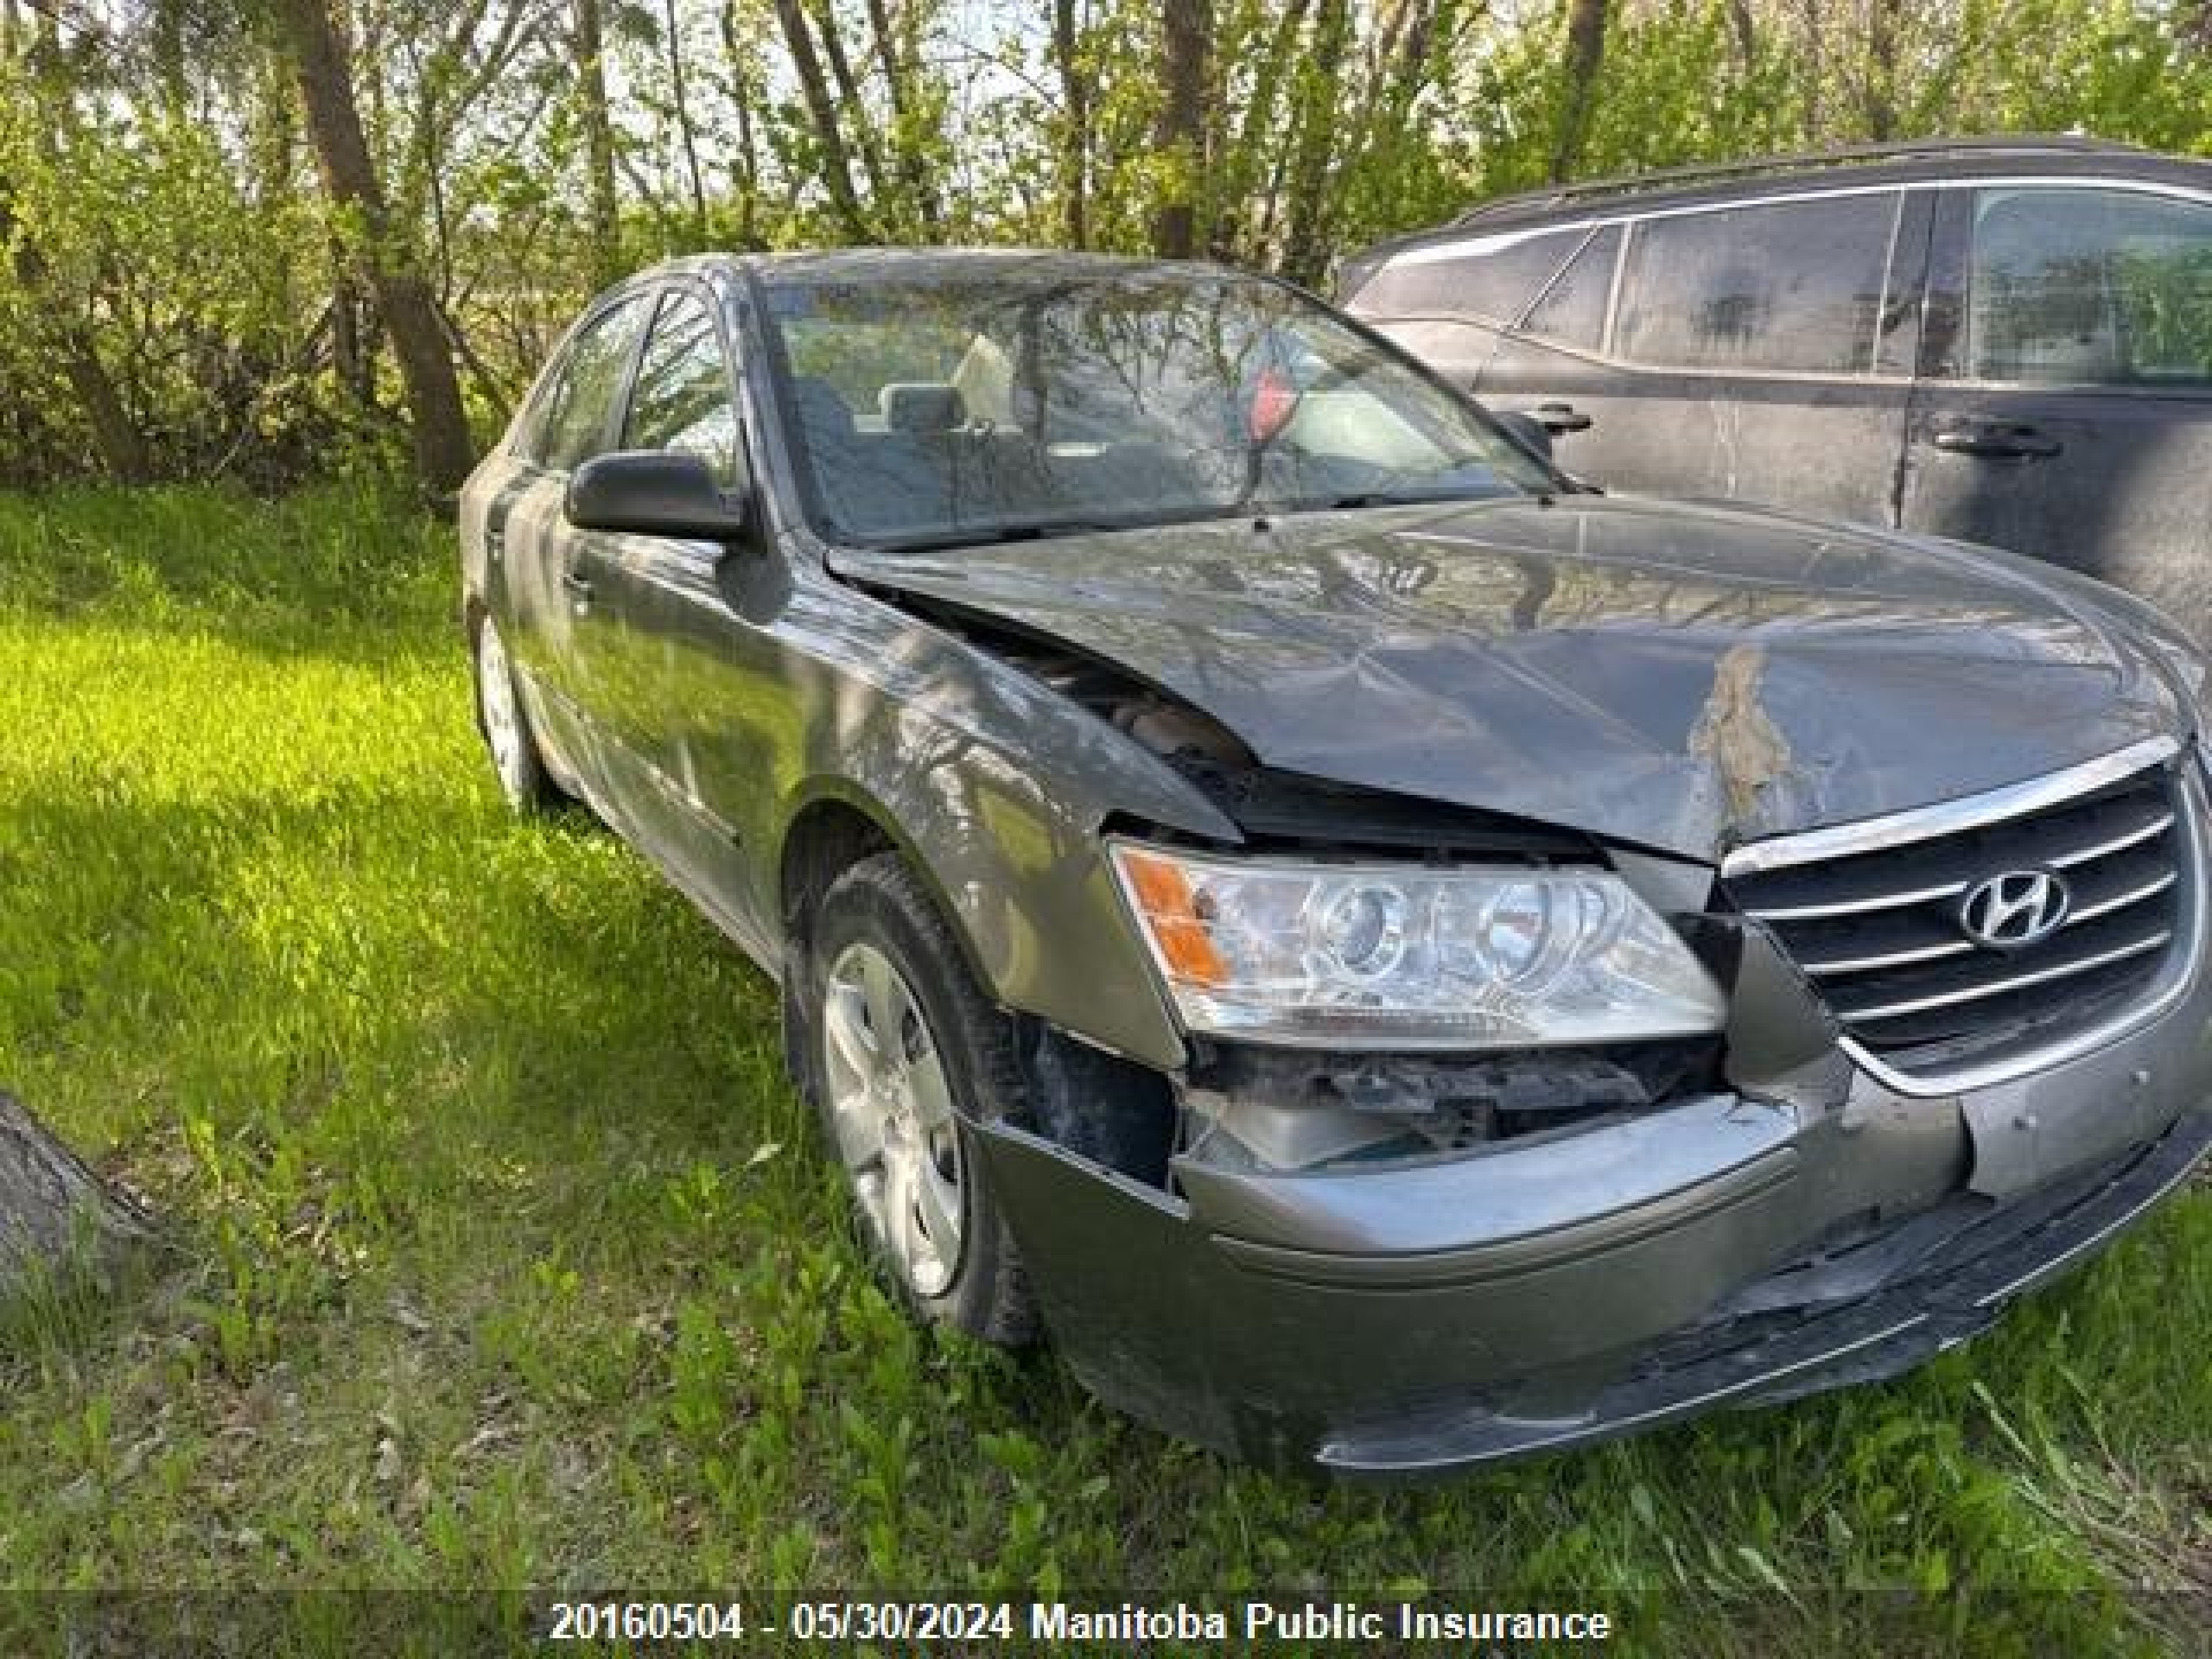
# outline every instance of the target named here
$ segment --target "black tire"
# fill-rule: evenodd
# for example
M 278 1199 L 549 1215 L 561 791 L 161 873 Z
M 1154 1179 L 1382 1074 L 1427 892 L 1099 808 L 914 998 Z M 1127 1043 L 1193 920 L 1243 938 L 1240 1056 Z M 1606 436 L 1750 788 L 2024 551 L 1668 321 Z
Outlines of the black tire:
M 502 791 L 512 808 L 520 815 L 533 816 L 551 812 L 566 803 L 566 796 L 553 781 L 544 764 L 497 625 L 487 612 L 477 612 L 470 632 L 476 720 Z
M 829 887 L 812 918 L 806 1027 L 814 1052 L 809 1056 L 826 1141 L 844 1169 L 855 1206 L 885 1275 L 916 1315 L 1000 1346 L 1020 1346 L 1035 1340 L 1040 1326 L 1011 1232 L 995 1197 L 977 1139 L 969 1122 L 1025 1119 L 1023 1090 L 1012 1020 L 983 996 L 931 895 L 899 854 L 884 852 L 848 868 Z M 922 1022 L 952 1106 L 950 1130 L 959 1149 L 957 1259 L 943 1284 L 919 1283 L 889 1238 L 889 1224 L 873 1209 L 839 1126 L 830 984 L 842 963 L 865 961 L 868 950 L 878 953 L 897 971 Z

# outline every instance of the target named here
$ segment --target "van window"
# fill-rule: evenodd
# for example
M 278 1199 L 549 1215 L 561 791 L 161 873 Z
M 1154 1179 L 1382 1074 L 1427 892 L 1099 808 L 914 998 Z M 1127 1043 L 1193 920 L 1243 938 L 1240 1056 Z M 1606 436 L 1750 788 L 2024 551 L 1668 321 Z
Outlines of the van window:
M 1984 190 L 1977 194 L 1969 262 L 1967 364 L 1974 378 L 2046 384 L 2201 386 L 2212 383 L 2212 207 L 2129 191 L 2030 188 Z
M 1600 347 L 1621 238 L 1618 226 L 1607 226 L 1597 231 L 1541 296 L 1522 323 L 1522 332 L 1545 341 L 1592 352 Z
M 1472 315 L 1506 324 L 1516 321 L 1582 240 L 1585 232 L 1577 230 L 1483 238 L 1476 241 L 1414 249 L 1393 257 L 1358 294 L 1354 308 L 1358 314 L 1387 315 Z
M 1828 374 L 1868 373 L 1899 195 L 1886 193 L 1774 203 L 1654 218 L 1636 225 L 1626 252 L 1615 350 L 1631 361 L 1659 366 L 1743 368 Z

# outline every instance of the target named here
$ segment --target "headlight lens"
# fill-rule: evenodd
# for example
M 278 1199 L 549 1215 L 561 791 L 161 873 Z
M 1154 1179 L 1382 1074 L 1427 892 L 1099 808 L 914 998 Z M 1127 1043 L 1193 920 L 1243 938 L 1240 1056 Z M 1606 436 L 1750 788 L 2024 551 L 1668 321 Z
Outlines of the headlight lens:
M 1721 992 L 1680 938 L 1618 877 L 1602 870 L 1497 868 L 1421 869 L 1389 865 L 1312 864 L 1208 856 L 1118 840 L 1109 844 L 1116 874 L 1185 1026 L 1192 1030 L 1311 1046 L 1479 1048 L 1619 1041 L 1717 1031 L 1726 1014 Z

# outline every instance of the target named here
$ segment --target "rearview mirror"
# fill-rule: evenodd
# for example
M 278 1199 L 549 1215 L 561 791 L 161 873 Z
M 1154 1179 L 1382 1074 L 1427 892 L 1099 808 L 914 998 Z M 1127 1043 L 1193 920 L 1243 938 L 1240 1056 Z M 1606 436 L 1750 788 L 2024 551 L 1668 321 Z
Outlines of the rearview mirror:
M 582 529 L 701 540 L 731 541 L 745 534 L 748 524 L 747 500 L 720 488 L 706 461 L 697 454 L 665 450 L 633 450 L 603 454 L 585 462 L 570 476 L 564 508 L 569 523 Z

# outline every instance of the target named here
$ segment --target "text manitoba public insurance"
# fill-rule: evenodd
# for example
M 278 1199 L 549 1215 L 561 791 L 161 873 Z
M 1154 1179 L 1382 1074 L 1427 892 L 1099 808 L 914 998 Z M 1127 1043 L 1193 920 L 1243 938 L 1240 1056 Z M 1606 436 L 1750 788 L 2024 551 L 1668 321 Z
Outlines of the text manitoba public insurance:
M 1125 1644 L 1151 1641 L 1226 1641 L 1237 1635 L 1247 1641 L 1267 1638 L 1356 1643 L 1386 1641 L 1457 1643 L 1491 1641 L 1604 1643 L 1612 1635 L 1612 1619 L 1604 1612 L 1433 1609 L 1402 1603 L 1380 1608 L 1344 1602 L 1284 1605 L 1268 1602 L 1246 1602 L 1235 1613 L 1179 1603 L 1160 1608 L 1125 1603 L 1116 1608 L 1077 1608 L 1058 1603 L 1032 1604 L 1028 1612 L 1032 1640 Z

